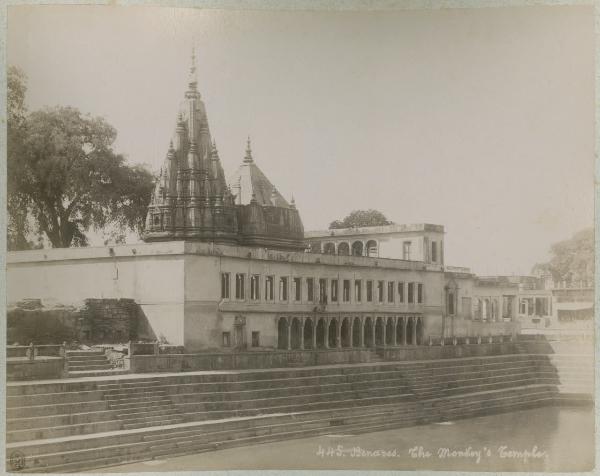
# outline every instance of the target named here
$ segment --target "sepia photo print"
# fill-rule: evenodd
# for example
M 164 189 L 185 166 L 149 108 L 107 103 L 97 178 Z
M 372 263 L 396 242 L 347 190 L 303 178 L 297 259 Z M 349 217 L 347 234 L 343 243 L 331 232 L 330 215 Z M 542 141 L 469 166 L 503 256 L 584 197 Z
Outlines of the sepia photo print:
M 273 5 L 124 5 L 9 4 L 6 19 L 6 298 L 5 471 L 11 473 L 122 473 L 225 470 L 373 470 L 493 472 L 590 472 L 595 469 L 594 288 L 595 17 L 593 4 L 471 5 L 376 3 Z

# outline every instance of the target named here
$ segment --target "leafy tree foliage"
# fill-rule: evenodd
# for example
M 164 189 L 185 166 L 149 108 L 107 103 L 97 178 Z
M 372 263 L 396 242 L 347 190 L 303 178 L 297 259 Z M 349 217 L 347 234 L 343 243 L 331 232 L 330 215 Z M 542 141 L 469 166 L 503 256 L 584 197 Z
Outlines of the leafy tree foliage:
M 24 141 L 26 112 L 25 103 L 26 81 L 24 74 L 18 69 L 12 66 L 7 70 L 7 84 L 8 88 L 7 97 L 7 170 L 8 174 L 7 189 L 7 209 L 8 213 L 7 228 L 7 246 L 9 250 L 16 249 L 29 249 L 35 247 L 34 243 L 28 239 L 33 230 L 28 215 L 26 197 L 19 191 L 13 179 L 14 175 L 13 170 L 23 152 L 22 147 Z
M 551 248 L 551 258 L 549 262 L 545 263 L 539 263 L 534 266 L 532 272 L 535 274 L 550 273 L 555 283 L 562 282 L 566 282 L 568 286 L 577 285 L 581 282 L 592 283 L 594 279 L 594 230 L 590 228 L 576 233 L 572 238 L 553 244 Z
M 88 242 L 86 234 L 90 229 L 101 229 L 112 226 L 122 230 L 131 229 L 141 233 L 148 203 L 152 192 L 154 179 L 151 173 L 141 166 L 128 166 L 122 156 L 115 153 L 112 148 L 116 135 L 115 129 L 99 117 L 84 116 L 76 109 L 69 107 L 55 107 L 33 112 L 27 115 L 22 111 L 20 122 L 9 114 L 9 127 L 14 127 L 16 131 L 9 143 L 8 170 L 8 184 L 9 202 L 14 201 L 18 206 L 8 206 L 11 219 L 18 224 L 22 214 L 30 216 L 38 230 L 45 235 L 54 247 L 85 246 Z M 25 90 L 22 73 L 14 72 L 14 84 L 9 83 L 15 106 L 22 105 Z M 28 231 L 27 226 L 20 229 L 15 225 L 15 239 L 8 238 L 13 250 L 27 248 L 20 238 L 20 234 Z
M 330 223 L 329 229 L 377 226 L 394 224 L 390 220 L 389 222 L 382 212 L 371 209 L 367 210 L 354 210 L 342 220 L 336 220 Z

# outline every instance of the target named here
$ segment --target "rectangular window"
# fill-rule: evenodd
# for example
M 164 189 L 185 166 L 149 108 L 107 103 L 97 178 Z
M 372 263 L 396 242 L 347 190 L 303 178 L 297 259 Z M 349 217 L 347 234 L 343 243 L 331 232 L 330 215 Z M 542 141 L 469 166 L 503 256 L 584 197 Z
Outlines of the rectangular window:
M 302 293 L 301 278 L 297 277 L 296 276 L 293 280 L 293 291 L 294 299 L 297 303 L 301 301 Z
M 307 299 L 310 303 L 314 301 L 314 278 L 306 278 L 307 290 Z
M 404 282 L 399 282 L 398 285 L 398 291 L 399 301 L 400 303 L 404 303 Z
M 230 332 L 223 332 L 222 335 L 222 346 L 225 347 L 230 347 L 231 345 L 231 337 Z
M 251 300 L 255 300 L 255 301 L 260 299 L 260 276 L 258 275 L 251 275 L 250 280 L 250 289 L 251 297 L 250 295 Z
M 228 273 L 221 273 L 221 298 L 224 299 L 229 299 L 230 295 L 230 274 Z
M 417 301 L 419 304 L 423 303 L 423 284 L 421 283 L 420 282 L 417 286 Z
M 373 281 L 369 280 L 366 283 L 366 296 L 367 302 L 373 302 Z
M 324 304 L 328 303 L 327 302 L 327 279 L 323 278 L 319 279 L 319 303 Z
M 235 295 L 236 299 L 240 299 L 241 300 L 245 299 L 245 275 L 237 272 L 236 276 Z
M 393 303 L 394 302 L 395 294 L 394 289 L 395 291 L 395 282 L 391 281 L 387 283 L 387 299 L 389 303 Z
M 384 300 L 384 281 L 378 281 L 377 286 L 377 290 L 378 302 L 383 302 Z
M 269 301 L 273 301 L 274 299 L 274 276 L 267 276 L 265 279 L 265 300 Z
M 259 347 L 260 345 L 260 332 L 256 331 L 252 331 L 252 347 Z
M 343 280 L 343 301 L 345 302 L 349 302 L 350 300 L 350 280 Z
M 408 283 L 408 303 L 414 303 L 414 283 Z
M 331 298 L 331 302 L 337 302 L 338 300 L 338 280 L 336 279 L 332 279 L 331 282 L 331 292 L 330 294 Z
M 434 240 L 431 244 L 431 261 L 435 263 L 436 261 L 437 263 L 437 244 Z
M 356 280 L 354 281 L 355 293 L 355 301 L 357 302 L 361 302 L 362 300 L 362 281 L 360 280 Z
M 280 277 L 279 284 L 279 300 L 282 301 L 287 301 L 288 299 L 288 277 Z
M 406 241 L 404 242 L 403 243 L 403 259 L 406 260 L 411 260 L 411 243 L 410 241 Z
M 454 293 L 448 291 L 447 296 L 447 311 L 448 315 L 453 315 L 455 314 L 454 297 Z

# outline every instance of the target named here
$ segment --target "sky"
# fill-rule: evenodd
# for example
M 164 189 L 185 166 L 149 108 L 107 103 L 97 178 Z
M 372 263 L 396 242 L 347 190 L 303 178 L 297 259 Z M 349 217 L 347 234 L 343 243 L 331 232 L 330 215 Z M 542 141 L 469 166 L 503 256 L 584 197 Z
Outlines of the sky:
M 70 105 L 94 116 L 102 116 L 119 131 L 114 150 L 125 155 L 130 163 L 144 163 L 157 171 L 163 162 L 186 86 L 192 46 L 196 49 L 199 88 L 227 176 L 243 162 L 247 136 L 251 136 L 254 160 L 288 200 L 293 194 L 306 230 L 322 229 L 356 209 L 376 208 L 396 223 L 431 223 L 445 225 L 445 260 L 448 265 L 465 266 L 480 274 L 528 274 L 535 263 L 548 260 L 549 245 L 593 224 L 594 108 L 594 23 L 592 6 L 554 6 L 394 11 L 246 11 L 148 7 L 86 6 L 8 6 L 7 63 L 20 67 L 28 77 L 27 105 L 31 111 L 47 106 Z

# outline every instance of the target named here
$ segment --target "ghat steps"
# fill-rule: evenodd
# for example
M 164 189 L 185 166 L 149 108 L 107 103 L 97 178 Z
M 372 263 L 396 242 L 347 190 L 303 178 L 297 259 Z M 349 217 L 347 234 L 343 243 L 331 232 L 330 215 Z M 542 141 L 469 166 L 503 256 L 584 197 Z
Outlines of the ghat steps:
M 263 442 L 335 433 L 360 433 L 552 404 L 557 402 L 559 375 L 546 355 L 505 355 L 501 356 L 414 362 L 402 362 L 281 369 L 142 375 L 9 384 L 7 399 L 7 458 L 16 450 L 24 455 L 27 471 L 71 472 L 129 462 Z
M 103 350 L 81 350 L 77 351 L 66 351 L 66 364 L 67 376 L 72 377 L 110 376 L 127 373 L 127 370 L 118 369 L 114 369 L 105 354 Z

